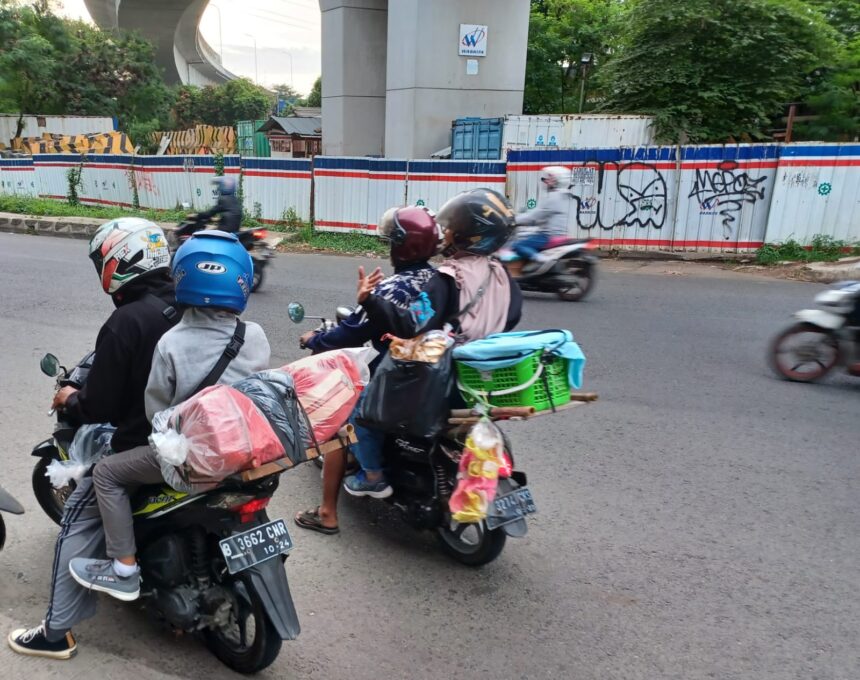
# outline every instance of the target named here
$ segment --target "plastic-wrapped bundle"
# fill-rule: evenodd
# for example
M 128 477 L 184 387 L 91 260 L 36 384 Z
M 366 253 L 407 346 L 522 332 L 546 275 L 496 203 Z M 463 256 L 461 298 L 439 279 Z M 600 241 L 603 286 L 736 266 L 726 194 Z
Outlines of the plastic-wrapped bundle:
M 454 520 L 463 523 L 474 523 L 482 521 L 487 517 L 489 504 L 495 497 L 497 491 L 500 468 L 507 465 L 504 454 L 504 439 L 497 427 L 488 419 L 482 419 L 471 428 L 466 440 L 466 444 L 460 460 L 457 478 L 457 485 L 449 501 L 449 506 Z M 504 473 L 509 475 L 509 469 Z
M 151 442 L 161 460 L 173 466 L 179 466 L 188 481 L 219 481 L 234 473 L 283 457 L 285 449 L 269 422 L 249 397 L 234 388 L 224 385 L 216 385 L 205 389 L 180 404 L 156 415 L 153 421 L 153 432 Z
M 317 441 L 321 442 L 332 438 L 347 421 L 357 402 L 360 394 L 370 377 L 368 365 L 378 353 L 370 348 L 348 348 L 325 352 L 307 357 L 284 366 L 281 370 L 287 371 L 293 378 L 298 397 L 307 415 Z
M 108 423 L 103 424 L 85 424 L 79 427 L 69 448 L 69 460 L 60 461 L 56 460 L 51 462 L 47 468 L 46 473 L 50 478 L 53 487 L 59 489 L 65 486 L 72 480 L 77 481 L 81 479 L 89 468 L 96 463 L 103 457 L 112 453 L 111 446 L 111 441 L 116 428 Z

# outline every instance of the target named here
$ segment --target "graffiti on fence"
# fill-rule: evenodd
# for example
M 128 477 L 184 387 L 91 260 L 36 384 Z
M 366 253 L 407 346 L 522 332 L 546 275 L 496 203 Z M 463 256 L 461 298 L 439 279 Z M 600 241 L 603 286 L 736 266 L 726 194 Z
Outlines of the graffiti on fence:
M 765 190 L 763 184 L 766 177 L 753 178 L 745 171 L 738 171 L 739 165 L 734 161 L 724 161 L 714 170 L 696 170 L 696 178 L 688 198 L 694 198 L 699 201 L 701 214 L 718 214 L 722 216 L 723 232 L 724 239 L 729 240 L 734 237 L 733 230 L 737 215 L 745 203 L 753 204 L 764 198 Z
M 610 230 L 616 227 L 662 228 L 666 218 L 668 195 L 666 182 L 662 174 L 653 164 L 642 162 L 619 163 L 598 161 L 573 168 L 571 193 L 577 205 L 576 212 L 577 226 L 588 231 L 598 225 L 602 230 Z M 612 203 L 619 199 L 608 200 L 604 193 L 605 176 L 608 171 L 616 172 L 615 190 L 624 204 L 625 214 L 618 219 L 607 217 Z M 596 195 L 584 196 L 577 193 L 577 187 L 596 187 Z

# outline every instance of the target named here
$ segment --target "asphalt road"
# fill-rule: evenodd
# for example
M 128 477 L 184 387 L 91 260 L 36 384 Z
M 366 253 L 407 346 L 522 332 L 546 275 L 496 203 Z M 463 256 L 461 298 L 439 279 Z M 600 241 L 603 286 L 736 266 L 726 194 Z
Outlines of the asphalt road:
M 818 286 L 730 274 L 707 268 L 645 267 L 639 270 L 609 264 L 589 301 L 577 304 L 529 296 L 522 328 L 571 328 L 588 357 L 585 388 L 600 393 L 599 402 L 570 412 L 506 426 L 539 508 L 524 539 L 510 541 L 498 561 L 478 571 L 452 563 L 437 550 L 432 536 L 414 533 L 380 502 L 343 499 L 340 535 L 335 538 L 293 530 L 296 548 L 286 564 L 304 630 L 262 678 L 591 678 L 854 679 L 860 675 L 860 512 L 859 381 L 836 375 L 822 385 L 795 385 L 773 379 L 763 361 L 766 344 L 792 311 L 809 303 Z M 10 539 L 0 558 L 0 629 L 37 622 L 44 613 L 55 528 L 41 512 L 30 490 L 30 448 L 50 432 L 49 404 L 53 382 L 38 371 L 38 359 L 49 350 L 70 363 L 87 351 L 112 304 L 102 294 L 82 241 L 0 234 L 0 434 L 1 483 L 27 507 L 24 517 L 6 517 Z M 69 662 L 26 659 L 0 647 L 2 678 L 227 678 L 233 676 L 191 638 L 175 638 L 133 607 L 104 598 L 97 617 L 77 628 L 79 655 Z M 277 365 L 300 356 L 296 338 L 311 325 L 293 326 L 285 313 L 288 300 L 302 300 L 310 315 L 352 300 L 357 259 L 289 255 L 277 258 L 262 291 L 253 297 L 247 316 L 267 329 Z M 269 514 L 287 517 L 317 502 L 320 472 L 309 465 L 286 474 Z

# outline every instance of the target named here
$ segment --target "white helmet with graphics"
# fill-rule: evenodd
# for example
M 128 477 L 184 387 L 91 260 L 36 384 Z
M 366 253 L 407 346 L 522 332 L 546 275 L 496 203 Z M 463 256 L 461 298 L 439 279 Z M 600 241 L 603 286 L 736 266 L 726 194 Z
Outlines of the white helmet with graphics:
M 101 279 L 103 290 L 112 295 L 138 277 L 160 269 L 167 270 L 170 264 L 170 254 L 163 230 L 153 222 L 141 218 L 125 217 L 113 220 L 101 226 L 90 241 L 89 254 Z
M 561 189 L 566 189 L 570 186 L 571 180 L 571 172 L 568 168 L 561 166 L 547 166 L 541 169 L 540 179 L 546 185 L 548 190 Z

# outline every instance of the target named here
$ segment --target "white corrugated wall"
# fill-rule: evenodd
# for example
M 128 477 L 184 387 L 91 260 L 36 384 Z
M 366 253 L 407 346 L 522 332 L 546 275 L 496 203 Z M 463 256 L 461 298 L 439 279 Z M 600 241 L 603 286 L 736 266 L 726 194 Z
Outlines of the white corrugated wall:
M 407 204 L 426 205 L 436 211 L 450 198 L 467 190 L 484 187 L 493 189 L 501 193 L 505 193 L 506 177 L 506 163 L 497 161 L 449 160 L 411 160 L 408 164 L 407 193 Z
M 810 143 L 786 145 L 781 150 L 773 197 L 767 224 L 766 240 L 772 244 L 794 239 L 805 245 L 809 245 L 815 235 L 822 234 L 851 243 L 860 242 L 860 144 L 832 144 Z
M 323 231 L 366 231 L 368 226 L 368 196 L 370 159 L 361 157 L 315 157 L 313 170 L 314 190 L 314 227 Z
M 24 159 L 0 159 L 0 194 L 33 197 L 38 196 L 39 190 L 32 158 Z
M 242 158 L 244 203 L 246 212 L 251 215 L 255 215 L 259 205 L 259 213 L 263 221 L 270 223 L 282 221 L 289 209 L 293 209 L 298 217 L 306 222 L 310 220 L 310 203 L 312 179 L 312 165 L 310 160 L 301 159 L 252 158 Z

